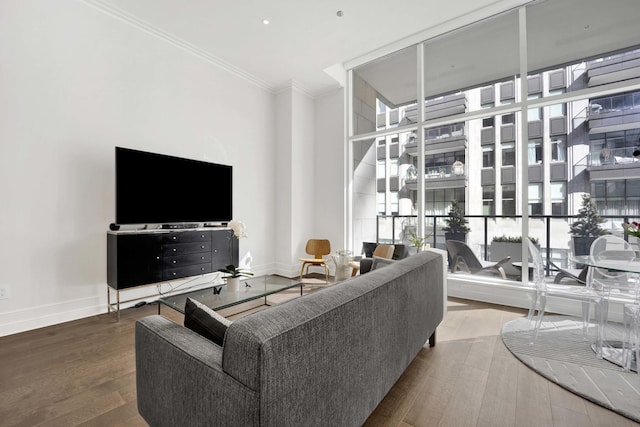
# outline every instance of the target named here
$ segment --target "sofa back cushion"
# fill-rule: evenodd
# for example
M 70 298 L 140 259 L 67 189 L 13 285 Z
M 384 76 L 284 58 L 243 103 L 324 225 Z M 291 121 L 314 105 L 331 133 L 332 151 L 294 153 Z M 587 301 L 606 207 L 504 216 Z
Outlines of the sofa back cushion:
M 185 305 L 184 326 L 221 346 L 223 345 L 224 337 L 228 327 L 233 323 L 203 304 L 188 297 Z

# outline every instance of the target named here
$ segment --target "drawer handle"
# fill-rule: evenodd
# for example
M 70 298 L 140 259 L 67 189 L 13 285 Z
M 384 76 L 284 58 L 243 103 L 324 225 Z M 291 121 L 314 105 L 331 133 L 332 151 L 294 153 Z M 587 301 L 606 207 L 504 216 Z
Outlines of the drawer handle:
M 201 271 L 204 271 L 206 269 L 203 267 L 201 267 Z
M 205 258 L 206 257 L 202 256 L 201 259 L 204 260 Z
M 177 273 L 173 272 L 172 275 L 175 276 L 176 276 Z
M 172 251 L 175 252 L 178 250 L 175 248 L 173 248 Z
M 175 264 L 178 262 L 175 260 L 173 260 L 172 263 Z
M 155 258 L 158 260 L 160 260 L 160 257 L 158 256 Z
M 173 236 L 172 239 L 175 240 L 177 239 L 177 236 Z
M 202 234 L 201 237 L 204 238 L 205 236 L 206 235 Z
M 202 245 L 201 248 L 204 249 L 205 247 L 206 246 Z

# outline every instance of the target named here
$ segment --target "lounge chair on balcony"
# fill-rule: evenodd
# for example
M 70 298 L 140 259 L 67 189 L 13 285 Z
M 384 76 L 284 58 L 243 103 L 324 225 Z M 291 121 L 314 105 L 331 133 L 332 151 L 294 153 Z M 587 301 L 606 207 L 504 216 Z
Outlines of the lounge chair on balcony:
M 446 245 L 451 259 L 452 265 L 451 272 L 454 273 L 459 270 L 463 270 L 473 274 L 486 273 L 497 274 L 506 280 L 506 276 L 502 265 L 510 261 L 511 257 L 509 256 L 496 262 L 485 261 L 478 259 L 469 246 L 464 242 L 453 240 L 446 240 Z
M 557 273 L 554 278 L 554 284 L 560 284 L 563 279 L 570 279 L 576 282 L 580 285 L 585 285 L 588 271 L 588 266 L 581 269 L 573 269 L 563 268 L 550 261 L 549 260 L 549 264 L 551 268 L 557 271 Z

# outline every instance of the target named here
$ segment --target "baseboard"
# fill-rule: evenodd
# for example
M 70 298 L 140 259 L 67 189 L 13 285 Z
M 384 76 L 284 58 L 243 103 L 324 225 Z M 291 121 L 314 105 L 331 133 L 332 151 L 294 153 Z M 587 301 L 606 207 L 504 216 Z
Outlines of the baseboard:
M 48 304 L 7 312 L 0 313 L 0 336 L 5 336 L 84 318 L 104 313 L 106 312 L 106 294 L 104 299 L 98 296 L 79 299 L 53 304 Z

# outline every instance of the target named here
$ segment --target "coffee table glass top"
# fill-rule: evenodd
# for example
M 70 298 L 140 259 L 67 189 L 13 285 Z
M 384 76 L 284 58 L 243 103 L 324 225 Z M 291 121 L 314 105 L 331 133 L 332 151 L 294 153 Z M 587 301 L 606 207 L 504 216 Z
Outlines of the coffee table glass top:
M 160 304 L 163 304 L 184 314 L 185 303 L 188 297 L 196 300 L 214 310 L 218 310 L 260 298 L 298 286 L 302 295 L 302 284 L 299 280 L 289 279 L 285 277 L 270 275 L 246 278 L 240 281 L 239 291 L 233 292 L 229 292 L 225 284 L 216 285 L 212 287 L 200 289 L 199 290 L 167 296 L 159 299 Z

